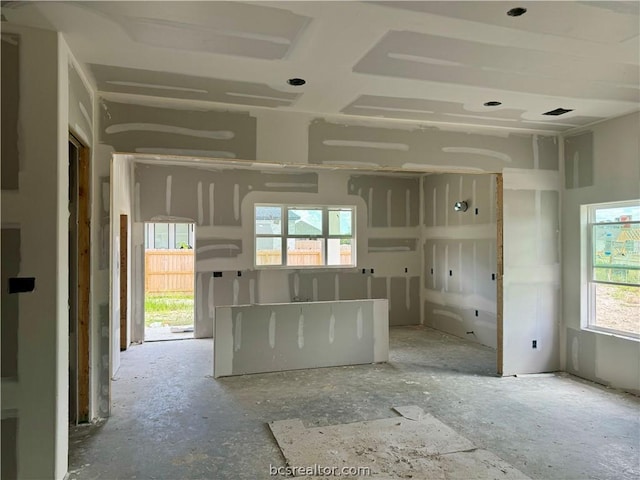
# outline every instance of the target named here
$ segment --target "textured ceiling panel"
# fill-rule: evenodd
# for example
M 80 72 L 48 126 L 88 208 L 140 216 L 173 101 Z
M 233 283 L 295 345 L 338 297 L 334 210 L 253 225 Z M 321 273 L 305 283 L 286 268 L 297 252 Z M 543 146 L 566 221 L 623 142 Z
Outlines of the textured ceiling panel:
M 302 93 L 281 92 L 263 84 L 192 76 L 171 73 L 101 65 L 90 65 L 91 72 L 95 75 L 99 91 L 136 94 L 172 98 L 179 98 L 247 105 L 271 107 L 291 106 Z
M 640 33 L 640 25 L 638 19 L 638 2 L 582 2 L 578 5 L 574 2 L 543 1 L 510 3 L 491 1 L 465 1 L 461 2 L 441 1 L 398 1 L 396 2 L 372 2 L 372 4 L 450 17 L 532 32 L 603 43 L 617 43 L 636 36 Z M 505 12 L 514 7 L 526 8 L 527 12 L 520 17 L 510 17 Z
M 638 101 L 639 70 L 637 65 L 601 62 L 595 69 L 593 60 L 587 58 L 558 53 L 515 47 L 494 45 L 440 36 L 404 31 L 390 31 L 354 66 L 354 71 L 360 73 L 442 82 L 549 95 L 559 95 L 571 98 L 592 98 L 625 101 Z
M 154 2 L 151 10 L 146 2 L 84 2 L 82 6 L 102 13 L 121 26 L 129 37 L 136 42 L 162 47 L 266 59 L 281 59 L 285 57 L 295 41 L 310 19 L 278 8 L 245 4 L 234 2 Z
M 528 1 L 513 3 L 494 1 L 427 1 L 401 2 L 331 1 L 167 1 L 48 1 L 20 2 L 18 8 L 1 8 L 9 23 L 62 32 L 79 65 L 90 65 L 101 91 L 281 109 L 327 118 L 342 114 L 423 122 L 500 127 L 504 129 L 559 132 L 596 121 L 625 115 L 640 109 L 640 1 Z M 573 110 L 560 118 L 540 115 L 558 108 Z M 526 14 L 516 17 L 506 15 L 514 7 L 527 8 Z M 307 80 L 303 86 L 291 86 L 286 80 L 297 77 Z M 482 108 L 488 100 L 502 102 L 496 109 Z
M 460 123 L 480 125 L 497 125 L 507 127 L 516 127 L 555 131 L 559 131 L 601 120 L 600 117 L 581 116 L 573 114 L 566 117 L 549 119 L 541 116 L 539 120 L 522 118 L 526 110 L 504 107 L 486 107 L 478 104 L 473 111 L 465 108 L 462 103 L 414 98 L 408 98 L 362 95 L 342 110 L 342 113 L 361 116 L 371 116 L 391 118 L 412 119 L 424 121 L 452 123 Z

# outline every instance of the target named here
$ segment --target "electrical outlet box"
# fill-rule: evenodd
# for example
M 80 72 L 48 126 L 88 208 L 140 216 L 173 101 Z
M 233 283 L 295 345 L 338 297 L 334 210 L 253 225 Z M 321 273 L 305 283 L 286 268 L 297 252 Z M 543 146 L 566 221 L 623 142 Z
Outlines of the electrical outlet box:
M 532 340 L 532 349 L 537 349 L 537 340 Z

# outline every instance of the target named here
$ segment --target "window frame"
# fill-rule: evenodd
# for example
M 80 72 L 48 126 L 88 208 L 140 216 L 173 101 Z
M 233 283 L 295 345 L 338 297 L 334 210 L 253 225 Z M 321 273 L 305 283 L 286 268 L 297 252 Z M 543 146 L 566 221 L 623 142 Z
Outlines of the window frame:
M 253 264 L 255 269 L 333 269 L 337 268 L 346 269 L 352 269 L 357 268 L 356 241 L 356 205 L 329 205 L 313 204 L 255 203 L 253 207 Z M 316 239 L 323 240 L 322 253 L 322 265 L 287 265 L 287 239 Z M 289 210 L 322 210 L 322 234 L 289 234 Z M 264 234 L 256 232 L 256 211 L 258 207 L 281 208 L 281 234 Z M 272 264 L 266 265 L 257 264 L 257 242 L 258 238 L 281 238 L 281 263 L 277 265 Z M 329 239 L 351 239 L 351 253 L 352 263 L 347 265 L 327 265 Z M 333 210 L 347 210 L 351 212 L 351 235 L 346 235 L 329 234 L 329 212 Z
M 586 213 L 586 299 L 586 317 L 583 324 L 583 329 L 600 333 L 605 333 L 633 339 L 640 340 L 640 334 L 625 330 L 621 330 L 610 328 L 596 324 L 596 289 L 598 284 L 607 285 L 628 286 L 640 288 L 640 283 L 627 283 L 608 281 L 596 280 L 595 272 L 600 268 L 612 268 L 639 271 L 640 267 L 636 268 L 632 267 L 609 267 L 597 266 L 594 264 L 595 244 L 594 233 L 596 225 L 635 225 L 640 226 L 640 219 L 621 222 L 596 222 L 596 213 L 597 209 L 613 208 L 629 206 L 637 206 L 640 200 L 633 200 L 601 203 L 585 205 Z

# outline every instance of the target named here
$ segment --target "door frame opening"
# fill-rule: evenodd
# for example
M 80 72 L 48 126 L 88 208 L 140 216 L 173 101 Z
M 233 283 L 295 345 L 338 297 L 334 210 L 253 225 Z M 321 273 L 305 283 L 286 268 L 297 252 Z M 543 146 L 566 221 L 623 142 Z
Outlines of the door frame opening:
M 144 228 L 143 253 L 144 257 L 143 292 L 145 306 L 144 311 L 144 341 L 181 340 L 195 338 L 195 316 L 196 312 L 195 285 L 195 232 L 196 226 L 195 222 L 182 222 L 144 222 Z M 162 326 L 164 330 L 157 335 L 150 336 L 150 327 L 147 327 L 148 306 L 147 301 L 149 295 L 162 293 L 173 294 L 186 293 L 191 298 L 191 322 L 187 324 Z M 166 231 L 160 235 L 156 235 L 157 226 L 167 226 Z M 179 227 L 186 226 L 186 231 L 179 231 Z M 167 299 L 167 303 L 171 304 L 171 300 Z M 178 304 L 181 299 L 175 300 Z
M 90 216 L 91 200 L 90 149 L 79 140 L 77 135 L 69 131 L 69 207 L 70 211 L 69 230 L 69 316 L 70 339 L 73 343 L 73 349 L 69 348 L 69 421 L 74 424 L 88 422 L 90 418 L 90 379 L 89 375 L 90 353 L 90 329 L 91 325 L 90 310 L 91 272 Z

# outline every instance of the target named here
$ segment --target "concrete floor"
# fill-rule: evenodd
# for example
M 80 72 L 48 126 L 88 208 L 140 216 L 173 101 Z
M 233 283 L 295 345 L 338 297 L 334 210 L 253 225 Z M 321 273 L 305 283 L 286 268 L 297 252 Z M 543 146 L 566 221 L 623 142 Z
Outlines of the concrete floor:
M 193 326 L 191 326 L 191 331 L 172 331 L 172 327 L 168 326 L 163 327 L 145 327 L 144 336 L 145 342 L 174 340 L 193 339 L 194 337 Z M 173 330 L 180 330 L 181 327 L 178 328 Z
M 284 466 L 284 460 L 266 424 L 271 421 L 298 418 L 308 427 L 386 418 L 396 415 L 390 407 L 416 404 L 479 446 L 492 452 L 534 479 L 638 479 L 640 475 L 640 399 L 565 374 L 536 377 L 495 377 L 495 351 L 424 327 L 393 327 L 390 332 L 391 362 L 383 364 L 317 369 L 212 379 L 212 340 L 145 343 L 123 352 L 121 367 L 112 385 L 112 417 L 100 425 L 75 427 L 70 434 L 70 479 L 269 479 L 269 465 Z

